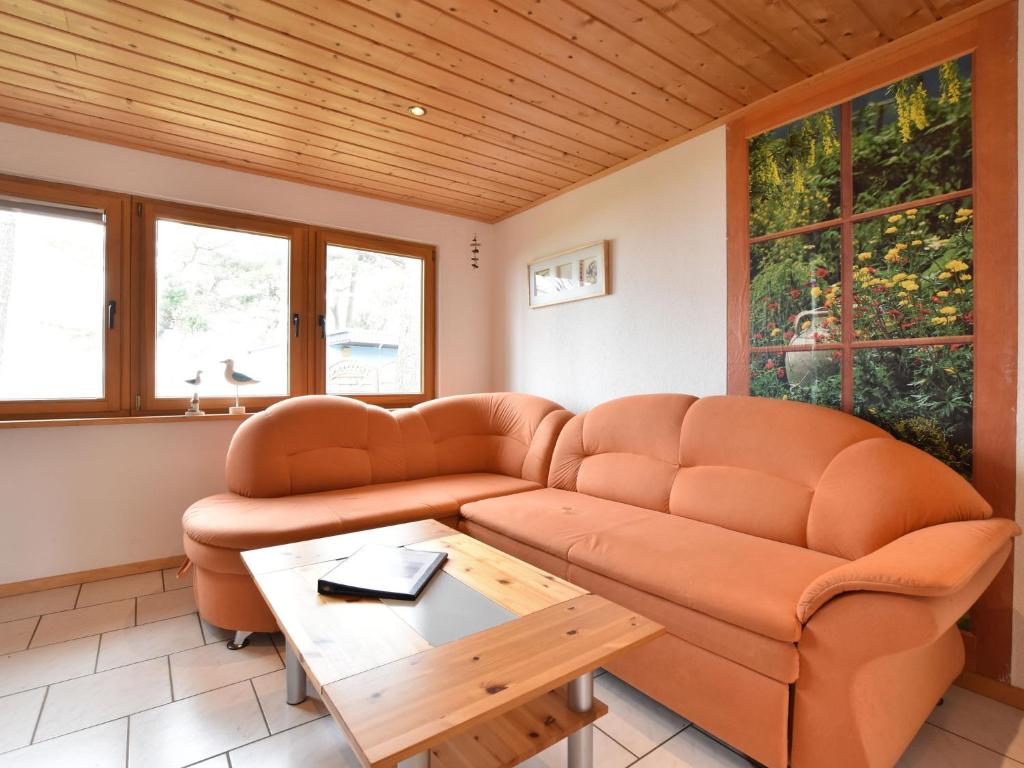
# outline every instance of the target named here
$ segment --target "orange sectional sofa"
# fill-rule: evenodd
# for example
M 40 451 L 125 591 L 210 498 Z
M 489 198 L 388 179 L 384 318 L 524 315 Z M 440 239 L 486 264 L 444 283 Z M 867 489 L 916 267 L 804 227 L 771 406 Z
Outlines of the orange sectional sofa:
M 244 632 L 277 630 L 277 625 L 241 560 L 241 551 L 431 517 L 454 524 L 462 503 L 538 489 L 545 485 L 555 439 L 571 414 L 548 400 L 521 394 L 480 394 L 442 398 L 408 409 L 390 411 L 345 398 L 312 395 L 283 401 L 246 420 L 234 434 L 226 459 L 227 492 L 195 502 L 183 515 L 184 549 L 194 571 L 194 591 L 200 615 L 213 626 Z
M 573 417 L 551 402 L 520 395 L 480 395 L 443 399 L 393 414 L 335 398 L 297 398 L 253 417 L 238 432 L 227 457 L 230 493 L 197 502 L 185 515 L 186 550 L 197 569 L 195 591 L 202 616 L 222 628 L 273 629 L 273 623 L 240 562 L 239 550 L 426 517 L 443 519 L 477 538 L 652 618 L 668 627 L 667 635 L 612 664 L 611 671 L 767 766 L 892 766 L 963 665 L 964 649 L 956 624 L 1005 563 L 1017 525 L 991 516 L 991 509 L 966 481 L 943 464 L 858 418 L 816 406 L 746 397 L 635 396 L 612 401 Z

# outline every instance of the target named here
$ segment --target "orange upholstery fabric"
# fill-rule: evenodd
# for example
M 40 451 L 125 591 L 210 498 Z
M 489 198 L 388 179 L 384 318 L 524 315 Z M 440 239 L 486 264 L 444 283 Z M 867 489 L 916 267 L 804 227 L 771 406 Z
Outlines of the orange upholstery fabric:
M 566 560 L 571 546 L 589 536 L 622 524 L 658 516 L 652 511 L 621 503 L 608 501 L 583 494 L 552 488 L 548 488 L 521 494 L 516 498 L 499 497 L 461 506 L 461 514 L 466 520 Z
M 453 475 L 285 497 L 251 499 L 228 493 L 207 497 L 189 508 L 182 519 L 185 535 L 199 543 L 239 550 L 246 550 L 419 519 L 438 518 L 455 515 L 462 504 L 492 495 L 505 495 L 537 489 L 536 483 L 500 475 L 479 473 L 464 475 Z
M 806 623 L 818 608 L 840 593 L 855 591 L 869 591 L 918 596 L 945 596 L 962 590 L 985 564 L 1005 547 L 1007 542 L 1020 531 L 1015 522 L 1005 519 L 991 519 L 952 524 L 937 525 L 914 531 L 855 561 L 846 563 L 821 576 L 808 586 L 800 600 L 797 611 L 799 620 Z
M 266 630 L 270 616 L 241 563 L 240 551 L 414 520 L 455 516 L 463 503 L 539 489 L 548 472 L 556 435 L 572 415 L 550 401 L 526 395 L 497 393 L 443 398 L 395 413 L 346 398 L 312 396 L 289 399 L 247 419 L 237 430 L 227 453 L 226 476 L 230 492 L 198 501 L 183 516 L 185 548 L 197 571 L 196 591 L 203 616 L 213 624 L 231 629 Z
M 274 405 L 240 425 L 229 447 L 226 469 L 228 488 L 246 497 L 278 497 L 357 487 L 440 475 L 484 472 L 523 478 L 524 467 L 535 478 L 549 462 L 546 452 L 551 447 L 554 429 L 571 416 L 553 402 L 527 395 L 497 393 L 440 398 L 403 411 L 392 412 L 348 398 L 313 396 L 293 398 Z M 542 431 L 540 426 L 547 416 L 554 416 Z
M 963 645 L 955 624 L 997 572 L 1019 530 L 1012 521 L 988 519 L 992 511 L 966 481 L 942 464 L 853 416 L 804 404 L 743 397 L 692 398 L 684 395 L 647 395 L 611 401 L 567 421 L 555 445 L 546 489 L 462 506 L 461 528 L 491 544 L 653 618 L 669 628 L 665 637 L 608 665 L 612 671 L 768 766 L 891 766 L 963 664 Z
M 675 603 L 779 641 L 796 642 L 801 631 L 796 609 L 802 593 L 817 577 L 847 562 L 839 558 L 671 515 L 656 515 L 651 518 L 622 525 L 588 536 L 569 548 L 568 562 Z
M 800 644 L 800 674 L 795 687 L 791 758 L 792 768 L 893 766 L 940 697 L 962 669 L 964 658 L 963 642 L 954 622 L 974 603 L 1005 562 L 1012 543 L 1005 541 L 999 551 L 982 564 L 974 576 L 959 591 L 939 597 L 920 597 L 880 592 L 857 592 L 840 595 L 827 603 L 810 618 Z
M 861 557 L 906 534 L 923 527 L 961 520 L 980 520 L 992 515 L 991 507 L 968 482 L 931 456 L 906 444 L 890 439 L 874 439 L 852 445 L 837 455 L 823 475 L 816 489 L 808 523 L 808 545 L 818 550 L 849 558 Z
M 696 645 L 781 682 L 791 683 L 797 678 L 799 662 L 796 645 L 771 639 L 639 590 L 569 563 L 557 556 L 494 531 L 464 518 L 458 526 L 463 532 L 548 572 L 570 581 L 640 613 L 666 626 L 668 632 Z

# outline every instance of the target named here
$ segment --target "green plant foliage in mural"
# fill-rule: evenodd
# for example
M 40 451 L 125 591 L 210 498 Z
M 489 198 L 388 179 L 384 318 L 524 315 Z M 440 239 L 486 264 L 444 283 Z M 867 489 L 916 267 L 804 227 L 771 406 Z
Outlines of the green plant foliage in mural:
M 966 56 L 859 97 L 853 101 L 853 133 L 852 152 L 855 211 L 862 212 L 970 188 L 972 180 L 971 59 Z
M 968 344 L 955 345 L 862 349 L 854 352 L 854 413 L 879 425 L 901 439 L 919 447 L 943 461 L 965 476 L 971 477 L 971 459 L 973 398 L 973 346 Z
M 854 334 L 860 340 L 966 335 L 973 332 L 973 211 L 971 197 L 920 209 L 911 209 L 859 223 L 854 228 Z
M 838 110 L 829 109 L 753 138 L 748 143 L 749 165 L 750 232 L 754 237 L 836 217 L 839 213 L 839 141 L 837 129 Z
M 838 408 L 841 401 L 841 352 L 824 350 L 805 350 L 780 353 L 753 353 L 750 360 L 750 387 L 751 395 L 804 402 Z
M 840 235 L 838 229 L 827 229 L 805 234 L 781 238 L 756 244 L 751 248 L 750 265 L 751 304 L 750 309 L 750 343 L 755 346 L 769 346 L 793 343 L 821 343 L 839 341 L 841 300 L 840 271 Z

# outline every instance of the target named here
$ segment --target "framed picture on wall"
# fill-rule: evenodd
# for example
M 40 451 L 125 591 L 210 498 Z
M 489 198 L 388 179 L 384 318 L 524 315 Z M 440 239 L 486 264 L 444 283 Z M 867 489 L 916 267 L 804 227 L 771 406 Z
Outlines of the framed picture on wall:
M 606 295 L 609 291 L 609 242 L 601 240 L 537 259 L 528 264 L 529 306 L 534 308 Z

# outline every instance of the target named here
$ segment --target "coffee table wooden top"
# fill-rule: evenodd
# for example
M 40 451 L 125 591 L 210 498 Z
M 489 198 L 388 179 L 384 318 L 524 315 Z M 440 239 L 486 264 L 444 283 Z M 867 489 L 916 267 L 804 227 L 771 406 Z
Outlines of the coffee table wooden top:
M 574 678 L 598 668 L 612 658 L 663 633 L 661 625 L 434 521 L 421 521 L 246 552 L 242 556 L 285 635 L 333 716 L 347 733 L 355 753 L 367 768 L 385 767 L 430 748 L 433 766 L 487 768 L 516 764 L 590 722 L 607 710 L 598 701 L 591 713 L 572 713 L 559 689 Z M 318 577 L 368 542 L 448 552 L 443 571 L 519 618 L 434 647 L 384 601 L 322 596 L 315 591 Z

